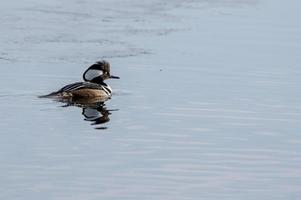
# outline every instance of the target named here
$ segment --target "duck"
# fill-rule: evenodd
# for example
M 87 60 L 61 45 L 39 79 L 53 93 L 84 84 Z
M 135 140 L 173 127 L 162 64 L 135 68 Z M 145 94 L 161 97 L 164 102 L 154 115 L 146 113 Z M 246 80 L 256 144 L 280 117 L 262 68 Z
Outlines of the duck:
M 111 75 L 110 70 L 110 65 L 108 61 L 102 60 L 97 62 L 93 64 L 84 72 L 82 77 L 84 81 L 82 82 L 78 82 L 66 85 L 57 91 L 51 93 L 41 97 L 54 97 L 62 99 L 93 99 L 97 98 L 108 99 L 112 96 L 112 89 L 107 83 L 103 82 L 108 79 L 120 79 L 120 77 Z

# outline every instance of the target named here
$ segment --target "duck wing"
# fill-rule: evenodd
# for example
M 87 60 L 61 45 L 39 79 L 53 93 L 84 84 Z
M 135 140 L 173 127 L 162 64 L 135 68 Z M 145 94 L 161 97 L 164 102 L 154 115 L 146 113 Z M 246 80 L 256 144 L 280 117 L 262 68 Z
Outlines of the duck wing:
M 89 82 L 75 82 L 77 83 L 73 83 L 65 86 L 56 92 L 59 93 L 66 92 L 70 92 L 81 89 L 102 89 L 102 86 L 101 85 Z
M 72 92 L 81 89 L 98 89 L 103 90 L 103 86 L 101 86 L 101 85 L 89 82 L 78 82 L 70 84 L 69 84 L 65 86 L 57 91 L 51 93 L 47 95 L 38 96 L 41 98 L 53 97 L 61 94 L 65 92 Z

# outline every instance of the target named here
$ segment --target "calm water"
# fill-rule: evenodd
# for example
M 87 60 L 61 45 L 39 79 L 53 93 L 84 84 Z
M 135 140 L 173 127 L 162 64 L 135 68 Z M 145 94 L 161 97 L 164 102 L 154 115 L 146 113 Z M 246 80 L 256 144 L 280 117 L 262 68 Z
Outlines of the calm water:
M 1 137 L 0 144 L 0 199 L 90 200 L 107 199 L 118 199 L 141 200 L 146 199 L 195 200 L 199 199 L 214 200 L 301 199 L 301 114 L 300 75 L 301 51 L 300 2 L 296 0 L 287 2 L 267 0 L 161 1 L 82 0 L 48 1 L 29 0 L 25 2 L 13 1 L 1 3 L 0 10 L 0 73 L 0 108 L 2 115 L 0 122 Z M 38 99 L 38 95 L 45 94 L 58 89 L 66 84 L 81 80 L 82 73 L 87 66 L 100 59 L 110 60 L 112 67 L 112 74 L 120 76 L 121 80 L 109 80 L 115 94 L 102 108 L 86 110 L 47 99 Z M 85 117 L 86 112 L 97 116 L 98 121 Z

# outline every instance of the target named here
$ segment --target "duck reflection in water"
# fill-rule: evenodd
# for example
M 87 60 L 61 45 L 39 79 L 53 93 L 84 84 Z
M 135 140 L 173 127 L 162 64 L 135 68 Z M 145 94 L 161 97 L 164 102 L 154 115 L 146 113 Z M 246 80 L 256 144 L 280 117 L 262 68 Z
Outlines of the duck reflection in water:
M 84 120 L 92 123 L 90 124 L 94 126 L 98 125 L 102 125 L 108 123 L 110 120 L 109 115 L 113 114 L 110 112 L 114 111 L 118 111 L 118 109 L 107 109 L 104 100 L 97 98 L 93 99 L 57 99 L 57 101 L 65 103 L 64 107 L 74 106 L 82 108 L 82 115 L 84 116 Z M 105 126 L 98 126 L 94 128 L 97 129 L 106 129 L 109 127 Z

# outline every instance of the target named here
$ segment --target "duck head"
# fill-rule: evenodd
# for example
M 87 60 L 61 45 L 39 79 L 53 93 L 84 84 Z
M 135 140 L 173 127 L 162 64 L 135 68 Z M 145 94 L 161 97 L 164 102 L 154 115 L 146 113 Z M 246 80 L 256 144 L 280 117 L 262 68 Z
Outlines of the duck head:
M 99 61 L 92 65 L 84 72 L 83 77 L 84 81 L 96 83 L 100 83 L 107 79 L 111 78 L 114 79 L 119 79 L 119 77 L 118 76 L 114 76 L 110 74 L 110 65 L 107 61 L 103 60 L 101 61 Z

